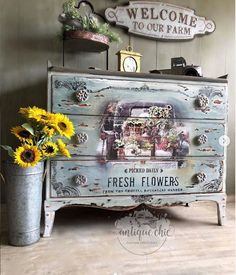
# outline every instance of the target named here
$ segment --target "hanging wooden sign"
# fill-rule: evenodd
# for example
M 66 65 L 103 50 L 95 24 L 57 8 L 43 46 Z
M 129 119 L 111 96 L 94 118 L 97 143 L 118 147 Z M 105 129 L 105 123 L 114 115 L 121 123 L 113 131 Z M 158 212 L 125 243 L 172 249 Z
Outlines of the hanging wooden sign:
M 106 9 L 105 13 L 106 19 L 110 22 L 115 22 L 117 26 L 126 27 L 130 33 L 160 39 L 171 39 L 176 40 L 191 39 L 198 34 L 204 34 L 213 32 L 215 29 L 215 23 L 211 20 L 206 20 L 206 18 L 195 15 L 194 10 L 187 8 L 165 3 L 159 2 L 135 1 L 131 1 L 128 6 L 119 6 L 114 9 L 110 8 Z

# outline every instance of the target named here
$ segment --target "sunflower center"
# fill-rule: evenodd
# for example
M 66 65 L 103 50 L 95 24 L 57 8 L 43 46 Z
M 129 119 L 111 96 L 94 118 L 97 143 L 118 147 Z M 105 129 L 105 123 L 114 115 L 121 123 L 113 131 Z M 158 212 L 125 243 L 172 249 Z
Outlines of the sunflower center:
M 35 159 L 35 155 L 33 150 L 24 150 L 26 151 L 22 152 L 21 156 L 20 156 L 22 161 L 25 162 L 30 163 L 34 161 Z
M 41 119 L 46 120 L 48 120 L 48 117 L 45 115 L 41 115 Z
M 65 130 L 67 127 L 65 123 L 64 122 L 60 122 L 58 125 L 60 129 Z
M 47 146 L 46 150 L 45 151 L 45 152 L 51 154 L 49 153 L 54 153 L 54 148 L 51 146 Z
M 23 130 L 19 132 L 19 136 L 23 138 L 29 138 L 30 136 L 30 132 L 27 131 L 27 130 Z

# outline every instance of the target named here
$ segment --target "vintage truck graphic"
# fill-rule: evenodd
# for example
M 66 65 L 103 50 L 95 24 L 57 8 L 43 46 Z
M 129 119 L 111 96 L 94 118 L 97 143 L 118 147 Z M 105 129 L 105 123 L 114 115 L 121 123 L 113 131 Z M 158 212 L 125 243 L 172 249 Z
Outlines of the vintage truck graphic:
M 103 150 L 100 153 L 108 159 L 113 160 L 132 159 L 136 157 L 154 158 L 157 157 L 185 157 L 189 152 L 189 133 L 183 122 L 177 118 L 174 106 L 168 103 L 146 102 L 129 102 L 122 101 L 109 103 L 105 110 L 101 128 L 101 134 L 100 136 L 102 144 L 98 150 Z

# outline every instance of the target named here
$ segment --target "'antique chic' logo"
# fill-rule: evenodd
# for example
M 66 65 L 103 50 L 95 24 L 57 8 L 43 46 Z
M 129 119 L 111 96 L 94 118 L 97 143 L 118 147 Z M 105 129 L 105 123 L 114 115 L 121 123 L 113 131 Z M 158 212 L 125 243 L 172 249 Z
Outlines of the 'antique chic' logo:
M 115 224 L 117 231 L 117 236 L 120 243 L 123 248 L 132 253 L 138 255 L 144 255 L 151 254 L 155 252 L 162 247 L 165 242 L 167 238 L 173 236 L 174 229 L 171 225 L 166 213 L 158 213 L 154 215 L 148 210 L 138 210 L 132 212 L 128 215 L 117 220 Z

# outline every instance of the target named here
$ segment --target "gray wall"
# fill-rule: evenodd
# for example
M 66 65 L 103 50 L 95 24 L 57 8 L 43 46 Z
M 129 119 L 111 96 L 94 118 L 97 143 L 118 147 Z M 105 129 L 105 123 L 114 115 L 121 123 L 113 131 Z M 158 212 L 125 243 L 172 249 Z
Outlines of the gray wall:
M 61 11 L 63 0 L 46 0 L 42 1 L 22 0 L 1 1 L 0 29 L 1 37 L 0 42 L 1 54 L 0 63 L 1 73 L 0 90 L 1 114 L 0 118 L 1 126 L 1 139 L 0 144 L 15 144 L 15 139 L 9 132 L 9 128 L 19 123 L 18 109 L 22 106 L 36 105 L 40 107 L 46 107 L 46 63 L 48 59 L 56 66 L 62 66 L 62 44 L 58 37 L 61 27 L 56 19 Z M 179 42 L 162 42 L 127 34 L 125 30 L 113 27 L 120 35 L 123 42 L 119 44 L 113 42 L 110 46 L 108 61 L 110 70 L 117 70 L 117 59 L 116 52 L 126 47 L 130 43 L 136 51 L 143 54 L 141 72 L 147 72 L 152 69 L 170 68 L 170 58 L 176 56 L 182 56 L 186 58 L 188 64 L 202 65 L 204 77 L 217 77 L 229 73 L 229 100 L 230 104 L 229 115 L 229 136 L 232 142 L 228 147 L 227 193 L 234 193 L 234 126 L 235 122 L 234 105 L 235 84 L 234 80 L 235 68 L 234 43 L 235 39 L 234 22 L 234 13 L 235 9 L 233 0 L 166 0 L 162 1 L 192 8 L 196 10 L 197 15 L 204 16 L 215 21 L 216 29 L 214 33 L 206 36 L 198 37 L 191 41 Z M 72 54 L 66 53 L 65 60 L 65 66 L 75 68 L 83 69 L 93 66 L 105 69 L 106 53 L 82 53 Z M 105 8 L 127 3 L 129 1 L 118 1 L 110 0 L 96 1 L 91 1 L 97 12 L 104 13 Z M 2 159 L 6 157 L 2 151 Z

